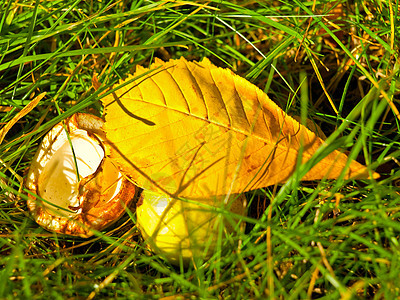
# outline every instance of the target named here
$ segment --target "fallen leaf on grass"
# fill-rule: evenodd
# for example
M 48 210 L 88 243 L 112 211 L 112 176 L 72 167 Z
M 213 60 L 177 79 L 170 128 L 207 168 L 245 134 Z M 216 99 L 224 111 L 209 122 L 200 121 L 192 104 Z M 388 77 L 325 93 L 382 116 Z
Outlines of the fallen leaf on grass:
M 216 67 L 206 59 L 201 62 L 189 62 L 182 58 L 165 62 L 158 60 L 148 69 L 138 67 L 134 76 L 129 76 L 119 89 L 105 97 L 103 101 L 106 110 L 105 129 L 107 137 L 113 148 L 110 155 L 117 163 L 140 187 L 155 191 L 162 191 L 174 196 L 198 198 L 242 192 L 284 182 L 289 178 L 296 168 L 300 148 L 302 151 L 302 162 L 307 161 L 324 142 L 319 137 L 285 113 L 257 87 L 229 70 Z M 334 151 L 323 159 L 304 176 L 303 180 L 315 180 L 323 178 L 337 178 L 343 170 L 348 160 L 347 156 L 338 151 Z M 367 178 L 368 174 L 366 167 L 353 160 L 346 172 L 346 178 L 352 177 Z

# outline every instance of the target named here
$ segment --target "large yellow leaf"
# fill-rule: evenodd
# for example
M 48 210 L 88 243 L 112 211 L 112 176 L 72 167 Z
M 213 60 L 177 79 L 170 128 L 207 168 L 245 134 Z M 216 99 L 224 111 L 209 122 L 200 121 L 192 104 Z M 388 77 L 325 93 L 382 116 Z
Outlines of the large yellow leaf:
M 201 62 L 189 62 L 182 58 L 164 63 L 158 60 L 148 70 L 138 66 L 135 76 L 143 75 L 140 79 L 121 87 L 114 93 L 103 100 L 106 111 L 105 131 L 113 148 L 111 155 L 120 166 L 140 187 L 156 191 L 163 191 L 175 196 L 197 198 L 241 192 L 283 182 L 288 179 L 295 169 L 300 147 L 303 149 L 302 162 L 307 161 L 323 142 L 320 138 L 286 114 L 257 87 L 226 69 L 219 68 L 213 65 L 206 59 Z M 309 171 L 303 179 L 312 180 L 324 178 L 336 178 L 343 171 L 348 159 L 344 154 L 334 151 Z M 345 176 L 367 177 L 366 168 L 353 160 Z M 125 82 L 133 79 L 130 75 Z

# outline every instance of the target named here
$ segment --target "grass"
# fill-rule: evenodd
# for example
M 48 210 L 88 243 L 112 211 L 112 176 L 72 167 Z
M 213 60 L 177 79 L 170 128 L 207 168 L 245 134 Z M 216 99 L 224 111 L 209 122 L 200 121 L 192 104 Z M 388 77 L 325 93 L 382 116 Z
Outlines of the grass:
M 7 126 L 38 94 L 45 93 L 43 99 L 11 128 L 0 145 L 0 283 L 0 299 L 68 298 L 192 298 L 345 298 L 394 298 L 400 295 L 400 274 L 399 117 L 397 109 L 399 98 L 399 6 L 397 1 L 302 1 L 109 1 L 0 1 L 0 126 Z M 111 228 L 89 239 L 72 238 L 47 232 L 35 223 L 27 211 L 22 180 L 42 137 L 54 124 L 80 110 L 101 115 L 100 92 L 93 89 L 92 78 L 96 73 L 105 90 L 134 70 L 136 65 L 148 66 L 156 57 L 166 60 L 182 56 L 194 61 L 207 57 L 216 65 L 230 69 L 257 85 L 290 114 L 311 118 L 329 137 L 327 150 L 340 148 L 348 150 L 349 155 L 381 173 L 379 181 L 351 181 L 340 179 L 332 181 L 300 182 L 300 178 L 315 161 L 299 168 L 285 184 L 247 193 L 249 212 L 245 234 L 237 233 L 241 243 L 240 251 L 232 249 L 220 259 L 218 253 L 207 262 L 187 269 L 172 266 L 147 250 L 136 226 L 134 213 L 125 216 Z

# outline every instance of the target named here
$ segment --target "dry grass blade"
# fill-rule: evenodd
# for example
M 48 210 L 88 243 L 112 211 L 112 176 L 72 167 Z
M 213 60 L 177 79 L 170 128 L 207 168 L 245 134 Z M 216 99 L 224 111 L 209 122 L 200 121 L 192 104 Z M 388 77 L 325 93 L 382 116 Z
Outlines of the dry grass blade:
M 46 95 L 46 91 L 37 96 L 28 104 L 13 117 L 0 131 L 0 144 L 2 143 L 6 135 L 11 128 L 22 118 L 32 111 L 44 97 Z

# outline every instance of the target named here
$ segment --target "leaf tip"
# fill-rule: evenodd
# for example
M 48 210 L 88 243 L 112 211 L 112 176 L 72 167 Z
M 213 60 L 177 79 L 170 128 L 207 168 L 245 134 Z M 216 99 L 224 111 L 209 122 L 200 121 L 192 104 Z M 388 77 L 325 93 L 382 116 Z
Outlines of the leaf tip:
M 376 179 L 380 178 L 380 174 L 376 172 L 371 170 L 365 166 L 355 161 L 352 161 L 350 167 L 349 173 L 348 175 L 348 179 L 353 179 L 357 180 L 364 179 L 372 180 L 372 179 L 376 180 Z

